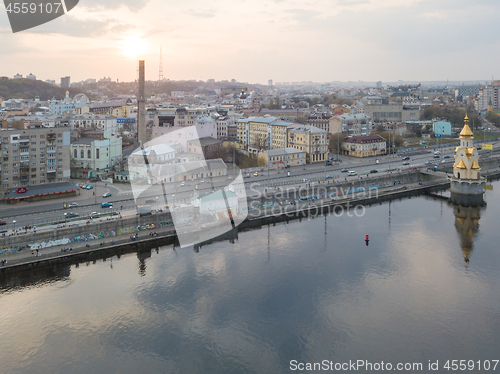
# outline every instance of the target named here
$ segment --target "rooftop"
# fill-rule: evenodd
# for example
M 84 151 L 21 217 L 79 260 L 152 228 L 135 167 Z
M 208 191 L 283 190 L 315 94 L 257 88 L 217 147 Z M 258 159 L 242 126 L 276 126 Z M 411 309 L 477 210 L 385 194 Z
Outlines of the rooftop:
M 344 142 L 349 143 L 366 144 L 371 143 L 386 142 L 386 139 L 382 137 L 379 135 L 369 135 L 367 136 L 353 136 L 345 138 Z

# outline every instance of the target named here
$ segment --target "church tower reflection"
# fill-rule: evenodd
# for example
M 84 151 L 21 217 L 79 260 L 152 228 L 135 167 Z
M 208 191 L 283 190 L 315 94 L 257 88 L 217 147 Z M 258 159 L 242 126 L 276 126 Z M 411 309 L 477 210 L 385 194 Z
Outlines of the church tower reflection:
M 481 210 L 484 209 L 484 205 L 475 205 L 463 206 L 454 204 L 453 206 L 455 218 L 455 227 L 460 239 L 460 246 L 464 257 L 465 267 L 467 267 L 474 248 L 473 242 L 476 235 L 479 230 L 479 223 Z

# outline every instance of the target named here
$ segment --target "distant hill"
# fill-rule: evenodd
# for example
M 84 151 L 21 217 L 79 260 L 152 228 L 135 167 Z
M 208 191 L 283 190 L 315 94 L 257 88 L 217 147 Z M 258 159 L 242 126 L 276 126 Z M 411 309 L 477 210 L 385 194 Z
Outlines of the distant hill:
M 64 99 L 66 91 L 70 92 L 71 97 L 83 91 L 72 88 L 61 88 L 42 81 L 23 78 L 19 79 L 6 79 L 4 78 L 0 80 L 0 95 L 5 101 L 12 98 L 21 99 L 34 99 L 37 94 L 42 102 L 53 98 L 60 99 Z

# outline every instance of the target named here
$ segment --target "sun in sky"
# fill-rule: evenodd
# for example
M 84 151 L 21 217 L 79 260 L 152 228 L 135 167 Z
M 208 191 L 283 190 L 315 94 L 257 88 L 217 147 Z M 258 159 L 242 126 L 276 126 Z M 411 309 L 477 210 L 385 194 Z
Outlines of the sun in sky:
M 134 35 L 129 35 L 124 38 L 121 42 L 121 47 L 120 45 L 121 52 L 125 57 L 137 59 L 143 58 L 149 49 L 149 45 L 148 42 L 141 38 L 141 36 L 133 34 Z

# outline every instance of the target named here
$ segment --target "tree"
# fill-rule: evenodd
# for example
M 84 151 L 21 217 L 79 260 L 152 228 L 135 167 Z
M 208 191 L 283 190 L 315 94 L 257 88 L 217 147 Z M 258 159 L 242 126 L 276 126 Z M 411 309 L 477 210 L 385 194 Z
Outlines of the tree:
M 343 143 L 345 138 L 345 134 L 343 133 L 337 133 L 335 134 L 329 134 L 329 148 L 330 152 L 335 153 L 339 153 L 341 152 Z

